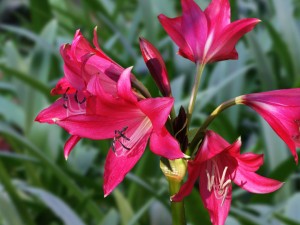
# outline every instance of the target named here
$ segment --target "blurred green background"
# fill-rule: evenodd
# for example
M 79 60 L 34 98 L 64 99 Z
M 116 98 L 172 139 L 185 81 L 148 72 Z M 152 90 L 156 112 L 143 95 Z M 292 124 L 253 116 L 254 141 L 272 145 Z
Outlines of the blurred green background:
M 0 225 L 95 225 L 171 225 L 169 206 L 168 186 L 159 169 L 159 158 L 147 151 L 134 169 L 110 196 L 103 198 L 102 183 L 103 168 L 105 157 L 111 142 L 83 140 L 75 148 L 66 162 L 63 156 L 63 145 L 69 135 L 58 127 L 33 122 L 37 113 L 55 100 L 49 93 L 59 78 L 63 76 L 62 60 L 59 54 L 60 44 L 71 42 L 76 29 L 80 29 L 87 38 L 91 41 L 93 28 L 98 25 L 99 44 L 107 54 L 124 67 L 134 66 L 134 74 L 144 82 L 154 96 L 160 95 L 146 68 L 139 52 L 138 37 L 142 36 L 150 41 L 159 49 L 167 64 L 177 108 L 187 105 L 196 67 L 190 62 L 176 55 L 177 48 L 163 30 L 157 19 L 157 15 L 161 13 L 171 17 L 180 14 L 180 0 L 19 0 L 0 0 L 0 198 Z M 300 87 L 300 0 L 231 0 L 232 20 L 245 17 L 256 17 L 264 21 L 238 43 L 239 60 L 216 63 L 207 67 L 193 118 L 193 127 L 198 126 L 217 105 L 224 101 L 241 94 L 283 88 Z M 238 105 L 224 112 L 210 127 L 231 142 L 241 135 L 243 142 L 243 151 L 250 151 L 265 154 L 265 163 L 258 173 L 286 182 L 281 190 L 269 195 L 254 195 L 234 186 L 232 205 L 227 225 L 285 224 L 300 225 L 300 173 L 284 143 L 279 139 L 264 121 L 250 109 Z M 207 213 L 203 207 L 196 187 L 186 201 L 187 217 L 189 224 L 210 224 Z M 209 0 L 197 0 L 201 7 L 206 8 Z

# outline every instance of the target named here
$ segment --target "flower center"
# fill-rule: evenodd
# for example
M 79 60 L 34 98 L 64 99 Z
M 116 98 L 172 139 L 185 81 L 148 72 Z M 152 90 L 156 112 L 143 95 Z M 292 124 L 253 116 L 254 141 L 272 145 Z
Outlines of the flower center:
M 111 147 L 113 152 L 118 156 L 125 155 L 121 153 L 124 151 L 117 151 L 117 147 L 116 144 L 119 143 L 122 147 L 124 149 L 127 151 L 129 151 L 131 148 L 126 145 L 127 144 L 125 143 L 130 141 L 130 138 L 127 137 L 125 133 L 128 128 L 127 126 L 120 130 L 115 130 L 115 135 L 113 139 L 112 145 Z
M 223 206 L 225 200 L 228 194 L 229 189 L 231 184 L 231 179 L 224 180 L 226 179 L 226 174 L 228 169 L 227 165 L 224 169 L 221 175 L 217 163 L 213 159 L 211 165 L 208 165 L 206 172 L 207 177 L 208 181 L 207 184 L 207 188 L 209 192 L 213 191 L 216 198 L 222 200 L 221 202 L 221 206 Z

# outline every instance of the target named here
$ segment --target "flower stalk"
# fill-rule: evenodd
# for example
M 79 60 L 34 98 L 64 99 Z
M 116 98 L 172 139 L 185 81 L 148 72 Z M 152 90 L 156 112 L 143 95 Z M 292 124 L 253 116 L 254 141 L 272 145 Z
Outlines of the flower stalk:
M 172 217 L 173 225 L 186 225 L 185 214 L 184 205 L 184 201 L 182 200 L 183 201 L 175 202 L 171 201 L 171 213 Z M 173 180 L 169 180 L 169 191 L 171 196 L 175 195 L 176 194 L 179 192 L 181 186 L 181 182 L 178 182 Z
M 167 180 L 169 184 L 169 189 L 170 195 L 171 197 L 178 193 L 181 187 L 183 179 L 186 173 L 187 168 L 187 164 L 185 160 L 184 159 L 168 160 L 164 158 L 162 158 L 160 162 L 160 167 Z M 173 225 L 186 225 L 185 215 L 184 204 L 183 200 L 181 201 L 175 202 L 171 201 L 171 213 L 172 217 Z
M 201 79 L 205 65 L 206 64 L 199 64 L 198 62 L 197 66 L 197 70 L 193 87 L 188 108 L 188 113 L 187 111 L 188 119 L 187 117 L 188 123 L 187 121 L 187 126 L 188 128 L 191 121 L 192 114 L 194 109 L 195 103 L 197 96 L 198 91 Z
M 224 102 L 220 105 L 211 113 L 198 130 L 195 136 L 191 142 L 189 148 L 191 152 L 193 152 L 199 143 L 200 141 L 204 136 L 205 131 L 210 124 L 221 112 L 230 107 L 237 104 L 236 100 L 235 98 Z

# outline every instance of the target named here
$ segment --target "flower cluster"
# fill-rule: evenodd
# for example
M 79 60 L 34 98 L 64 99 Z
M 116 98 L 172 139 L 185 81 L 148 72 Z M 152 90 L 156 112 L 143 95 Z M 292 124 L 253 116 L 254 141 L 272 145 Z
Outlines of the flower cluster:
M 199 181 L 199 193 L 214 225 L 224 224 L 230 208 L 232 187 L 232 182 L 252 193 L 270 193 L 281 187 L 283 183 L 275 180 L 263 177 L 255 173 L 263 163 L 263 155 L 250 153 L 240 154 L 241 138 L 231 145 L 215 132 L 207 129 L 212 120 L 228 107 L 239 104 L 249 106 L 264 118 L 290 149 L 297 164 L 298 160 L 296 147 L 300 146 L 300 89 L 290 89 L 243 95 L 222 104 L 211 114 L 200 128 L 192 140 L 188 140 L 189 126 L 202 71 L 206 64 L 218 61 L 239 58 L 235 46 L 242 36 L 253 29 L 260 20 L 253 18 L 239 20 L 231 23 L 229 0 L 213 0 L 204 12 L 193 0 L 181 0 L 182 16 L 171 18 L 159 14 L 159 20 L 165 30 L 178 46 L 180 55 L 196 63 L 198 68 L 187 114 L 182 107 L 177 117 L 173 107 L 174 103 L 166 66 L 158 50 L 146 39 L 140 37 L 140 49 L 146 65 L 163 97 L 152 98 L 147 89 L 131 72 L 132 68 L 123 68 L 104 53 L 99 46 L 96 28 L 94 32 L 93 47 L 78 30 L 71 44 L 66 44 L 61 47 L 61 54 L 64 61 L 64 75 L 50 94 L 61 96 L 58 100 L 38 114 L 36 121 L 43 123 L 55 124 L 65 129 L 71 135 L 64 147 L 64 155 L 66 159 L 79 140 L 83 138 L 98 140 L 111 139 L 111 146 L 106 159 L 104 177 L 104 195 L 108 196 L 140 159 L 148 143 L 151 151 L 162 158 L 162 162 L 169 161 L 172 167 L 181 162 L 180 168 L 187 171 L 188 178 L 177 193 L 171 193 L 174 202 L 183 200 L 192 190 L 196 181 Z M 180 183 L 186 171 L 178 181 Z M 169 169 L 165 166 L 164 173 Z

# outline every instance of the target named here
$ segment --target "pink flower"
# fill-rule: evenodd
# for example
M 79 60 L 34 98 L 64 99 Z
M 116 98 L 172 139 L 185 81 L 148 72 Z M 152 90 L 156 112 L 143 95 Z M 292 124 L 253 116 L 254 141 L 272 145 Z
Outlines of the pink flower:
M 278 181 L 263 177 L 255 173 L 263 163 L 263 155 L 248 153 L 240 154 L 240 149 L 241 143 L 240 139 L 231 145 L 220 136 L 212 131 L 207 131 L 204 139 L 194 160 L 188 162 L 188 179 L 177 194 L 171 199 L 174 201 L 180 201 L 191 192 L 197 179 L 199 179 L 199 185 L 200 195 L 203 201 L 204 205 L 208 210 L 210 215 L 211 221 L 214 225 L 222 225 L 224 224 L 230 208 L 232 187 L 231 183 L 233 182 L 242 188 L 253 193 L 270 193 L 280 188 L 284 184 Z
M 93 45 L 94 43 L 95 48 L 91 46 L 87 40 L 84 37 L 78 29 L 76 32 L 74 38 L 71 44 L 66 44 L 62 46 L 60 50 L 62 57 L 64 61 L 64 75 L 66 80 L 70 85 L 72 87 L 79 91 L 85 90 L 90 80 L 93 76 L 97 76 L 103 87 L 105 88 L 106 92 L 114 93 L 116 90 L 116 83 L 120 75 L 124 69 L 119 65 L 107 56 L 100 48 L 97 39 L 97 30 L 95 27 L 94 32 Z M 132 78 L 135 79 L 133 75 L 132 74 Z
M 68 131 L 72 136 L 66 144 L 65 155 L 69 154 L 69 150 L 77 143 L 80 137 L 99 140 L 113 138 L 112 147 L 108 154 L 105 165 L 104 184 L 104 193 L 106 197 L 120 183 L 141 157 L 146 147 L 148 141 L 150 138 L 150 149 L 156 154 L 171 159 L 182 158 L 184 155 L 181 151 L 178 143 L 169 133 L 164 126 L 174 102 L 173 98 L 168 97 L 160 98 L 150 98 L 139 100 L 136 94 L 131 88 L 131 68 L 124 70 L 120 77 L 116 86 L 116 94 L 107 93 L 98 80 L 98 76 L 94 76 L 87 85 L 86 90 L 90 95 L 85 102 L 85 112 L 71 116 L 52 119 L 55 123 Z M 52 106 L 51 110 L 47 109 L 41 112 L 44 116 L 47 112 L 49 118 L 52 112 L 56 113 L 56 106 Z M 55 102 L 53 105 L 58 105 L 62 108 L 61 102 L 59 104 Z
M 54 104 L 40 112 L 35 120 L 44 123 L 52 124 L 59 120 L 68 121 L 68 118 L 87 114 L 87 103 L 91 101 L 90 98 L 94 95 L 87 90 L 88 86 L 101 85 L 105 92 L 116 96 L 117 88 L 116 90 L 117 81 L 124 69 L 105 54 L 100 48 L 97 39 L 97 31 L 95 27 L 94 32 L 93 43 L 95 47 L 92 47 L 89 43 L 83 36 L 79 30 L 76 31 L 74 38 L 71 44 L 66 44 L 62 46 L 60 50 L 64 61 L 64 77 L 60 79 L 55 88 L 51 92 L 52 95 L 63 95 Z M 64 152 L 65 158 L 67 158 L 72 149 L 81 138 L 82 137 L 74 135 L 76 136 L 71 136 L 64 146 Z M 138 83 L 138 82 L 132 73 L 130 76 L 131 82 Z
M 213 0 L 204 12 L 201 9 L 193 0 L 181 0 L 181 3 L 183 12 L 182 16 L 174 18 L 169 18 L 164 15 L 159 15 L 159 19 L 163 27 L 173 40 L 179 47 L 179 54 L 184 57 L 196 63 L 200 63 L 204 64 L 219 61 L 238 58 L 238 54 L 236 51 L 235 46 L 239 39 L 246 33 L 252 30 L 254 27 L 260 20 L 253 18 L 243 19 L 230 23 L 230 5 L 228 0 Z
M 109 93 L 116 94 L 116 82 L 124 69 L 111 59 L 101 50 L 97 41 L 97 34 L 95 28 L 93 42 L 96 48 L 93 48 L 83 36 L 79 30 L 76 31 L 72 44 L 66 44 L 62 46 L 60 50 L 64 61 L 64 77 L 60 79 L 55 88 L 51 92 L 52 95 L 63 95 L 54 104 L 40 112 L 35 120 L 44 123 L 54 124 L 58 120 L 66 120 L 70 117 L 86 114 L 87 103 L 92 95 L 87 90 L 87 86 L 91 80 L 96 81 Z M 64 154 L 66 159 L 72 149 L 81 138 L 78 136 L 71 136 L 64 148 Z M 132 79 L 135 79 L 133 75 L 131 75 Z
M 170 84 L 166 67 L 162 57 L 157 49 L 148 41 L 146 39 L 140 38 L 140 48 L 145 62 L 151 74 L 157 85 L 163 96 L 171 96 L 171 91 Z
M 298 156 L 296 151 L 296 147 L 300 147 L 300 88 L 290 89 L 278 90 L 266 92 L 250 94 L 244 95 L 236 98 L 236 104 L 245 104 L 253 109 L 263 117 L 282 140 L 287 144 L 295 159 L 296 163 L 298 163 Z

